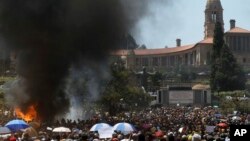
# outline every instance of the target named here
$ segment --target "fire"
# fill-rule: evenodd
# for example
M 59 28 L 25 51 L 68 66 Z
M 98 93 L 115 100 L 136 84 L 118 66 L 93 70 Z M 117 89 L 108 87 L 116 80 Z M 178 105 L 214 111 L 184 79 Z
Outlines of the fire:
M 34 105 L 30 105 L 32 106 L 29 106 L 25 112 L 26 113 L 22 112 L 22 111 L 21 109 L 17 107 L 15 108 L 15 112 L 17 117 L 22 119 L 26 121 L 27 122 L 29 122 L 33 120 L 37 120 L 37 112 Z

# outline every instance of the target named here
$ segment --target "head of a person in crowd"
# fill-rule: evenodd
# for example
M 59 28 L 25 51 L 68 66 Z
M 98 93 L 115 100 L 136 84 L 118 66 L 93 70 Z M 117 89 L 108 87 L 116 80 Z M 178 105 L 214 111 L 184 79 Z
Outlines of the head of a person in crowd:
M 111 141 L 119 141 L 118 138 L 118 134 L 117 133 L 113 133 L 112 136 L 112 137 Z
M 88 135 L 84 133 L 83 133 L 79 136 L 80 140 L 81 141 L 87 141 L 88 139 Z
M 188 137 L 186 135 L 182 135 L 181 140 L 182 141 L 188 141 Z
M 172 132 L 171 131 L 168 135 L 168 141 L 175 141 L 175 138 Z
M 201 135 L 200 135 L 196 133 L 194 133 L 194 135 L 192 137 L 192 141 L 201 141 Z
M 188 140 L 188 141 L 192 141 L 192 134 L 190 134 L 187 136 Z

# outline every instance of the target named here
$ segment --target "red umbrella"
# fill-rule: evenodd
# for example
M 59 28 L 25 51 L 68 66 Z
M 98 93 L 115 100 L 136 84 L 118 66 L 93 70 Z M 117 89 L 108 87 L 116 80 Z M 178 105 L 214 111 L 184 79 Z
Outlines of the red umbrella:
M 222 123 L 217 124 L 217 126 L 218 126 L 222 128 L 226 128 L 228 125 L 227 124 L 222 122 Z
M 165 134 L 161 131 L 157 131 L 156 133 L 155 131 L 155 136 L 158 137 L 163 137 L 164 135 Z

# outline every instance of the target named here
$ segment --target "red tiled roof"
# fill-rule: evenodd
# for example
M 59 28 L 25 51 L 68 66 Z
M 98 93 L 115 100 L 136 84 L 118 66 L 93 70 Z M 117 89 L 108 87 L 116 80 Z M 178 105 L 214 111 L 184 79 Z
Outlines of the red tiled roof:
M 192 48 L 196 45 L 194 44 L 190 45 L 182 46 L 178 47 L 166 48 L 150 49 L 137 49 L 133 50 L 136 56 L 137 55 L 159 55 L 163 54 L 172 53 L 184 51 Z M 118 50 L 111 52 L 111 55 L 116 55 L 120 56 L 129 54 L 128 53 L 128 50 Z
M 211 37 L 209 38 L 207 38 L 199 42 L 199 43 L 204 44 L 212 44 L 213 42 L 213 38 Z
M 227 33 L 250 33 L 250 31 L 239 27 L 236 27 L 226 32 Z
M 134 50 L 135 55 L 157 55 L 171 53 L 179 52 L 187 50 L 192 48 L 196 45 L 188 45 L 184 46 L 170 48 L 166 48 L 152 49 L 138 49 Z

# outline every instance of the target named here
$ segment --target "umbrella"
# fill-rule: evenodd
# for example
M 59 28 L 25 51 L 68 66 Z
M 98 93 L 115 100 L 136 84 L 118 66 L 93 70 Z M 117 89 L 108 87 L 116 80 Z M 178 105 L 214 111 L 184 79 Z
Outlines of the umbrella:
M 100 139 L 111 138 L 112 138 L 112 136 L 114 132 L 112 125 L 111 127 L 103 128 L 102 128 L 98 130 L 99 136 Z
M 51 131 L 54 132 L 70 132 L 72 131 L 68 128 L 64 127 L 59 127 L 55 128 Z
M 214 116 L 219 118 L 223 116 L 222 115 L 217 113 L 218 114 L 214 114 Z
M 93 125 L 90 130 L 91 131 L 98 131 L 100 129 L 104 128 L 113 127 L 106 123 L 98 123 L 94 125 Z
M 127 134 L 131 132 L 135 131 L 135 130 L 134 126 L 128 123 L 124 122 L 122 123 L 118 123 L 113 126 L 113 130 L 120 131 L 125 134 Z
M 0 135 L 5 134 L 11 133 L 11 130 L 7 127 L 0 127 Z
M 241 120 L 241 117 L 237 116 L 235 116 L 231 118 L 233 119 L 231 120 Z
M 220 123 L 216 125 L 222 128 L 226 128 L 227 126 L 227 124 L 225 123 Z
M 26 122 L 22 120 L 16 119 L 17 120 L 12 120 L 8 122 L 5 126 L 9 128 L 11 131 L 15 132 L 21 129 L 24 129 L 30 126 L 26 123 Z
M 154 135 L 157 137 L 161 137 L 165 135 L 164 134 L 163 132 L 159 130 L 160 131 L 156 131 Z

